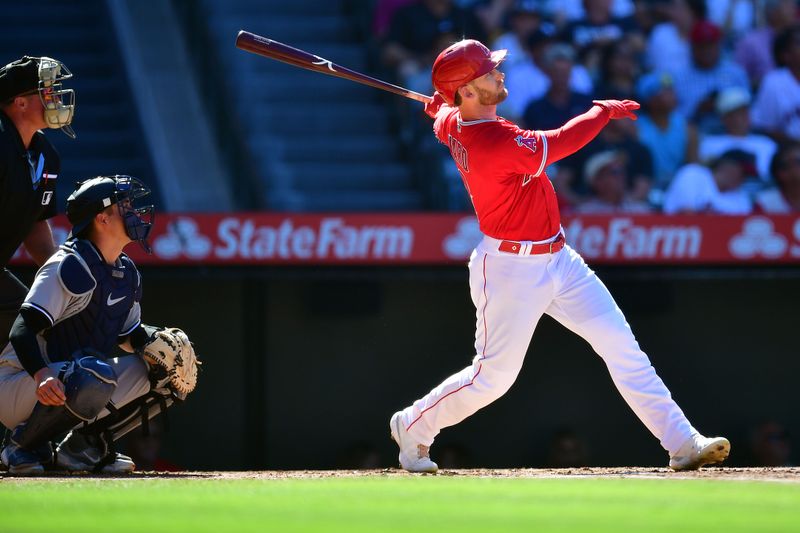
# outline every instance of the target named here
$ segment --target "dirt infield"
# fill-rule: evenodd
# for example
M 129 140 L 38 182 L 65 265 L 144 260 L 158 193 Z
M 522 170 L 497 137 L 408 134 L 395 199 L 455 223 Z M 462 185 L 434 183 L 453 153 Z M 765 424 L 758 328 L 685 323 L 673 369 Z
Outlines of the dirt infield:
M 267 480 L 413 476 L 430 477 L 531 478 L 612 478 L 669 479 L 705 479 L 739 481 L 759 481 L 800 483 L 800 467 L 752 468 L 707 468 L 691 472 L 673 472 L 666 468 L 644 467 L 618 467 L 608 468 L 586 467 L 566 469 L 482 469 L 442 470 L 436 474 L 411 474 L 399 469 L 353 470 L 251 471 L 158 472 L 138 472 L 122 476 L 54 473 L 39 477 L 13 476 L 5 472 L 0 472 L 0 482 L 18 482 L 50 480 L 56 482 L 88 477 L 102 479 L 145 479 L 160 478 L 164 479 L 179 478 L 234 480 L 239 479 L 262 479 Z

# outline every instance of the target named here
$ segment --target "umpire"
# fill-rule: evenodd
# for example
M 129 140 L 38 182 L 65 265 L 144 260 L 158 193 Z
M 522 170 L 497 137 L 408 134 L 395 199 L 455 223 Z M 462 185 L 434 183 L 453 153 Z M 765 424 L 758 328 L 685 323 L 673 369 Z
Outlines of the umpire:
M 41 265 L 57 250 L 48 220 L 56 214 L 56 181 L 60 168 L 60 157 L 41 130 L 45 128 L 61 129 L 72 138 L 76 137 L 70 126 L 75 108 L 73 89 L 62 89 L 62 81 L 73 76 L 60 61 L 45 57 L 23 57 L 0 68 L 0 351 L 7 344 L 9 332 L 29 289 L 5 268 L 22 243 L 37 265 Z

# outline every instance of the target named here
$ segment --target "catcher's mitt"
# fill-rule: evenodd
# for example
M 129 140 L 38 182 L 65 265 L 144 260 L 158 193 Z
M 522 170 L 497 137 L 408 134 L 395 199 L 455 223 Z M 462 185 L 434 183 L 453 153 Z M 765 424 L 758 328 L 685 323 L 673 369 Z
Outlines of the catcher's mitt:
M 154 333 L 151 340 L 142 348 L 142 355 L 152 365 L 157 365 L 165 369 L 171 386 L 178 392 L 187 394 L 193 391 L 197 382 L 198 367 L 201 363 L 197 358 L 193 347 L 187 336 L 180 328 L 165 328 Z

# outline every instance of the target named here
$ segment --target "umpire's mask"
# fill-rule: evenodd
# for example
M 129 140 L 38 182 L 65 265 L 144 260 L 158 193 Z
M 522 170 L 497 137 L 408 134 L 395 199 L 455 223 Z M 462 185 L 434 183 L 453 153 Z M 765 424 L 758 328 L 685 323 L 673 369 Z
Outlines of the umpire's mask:
M 76 135 L 70 125 L 74 116 L 75 106 L 75 94 L 73 89 L 62 89 L 62 80 L 71 78 L 72 74 L 62 62 L 44 56 L 39 59 L 38 74 L 39 81 L 38 86 L 39 95 L 44 107 L 44 117 L 49 128 L 60 129 L 70 137 L 74 139 Z
M 72 74 L 62 62 L 48 57 L 40 57 L 24 56 L 0 68 L 0 103 L 6 103 L 18 96 L 24 96 L 38 94 L 43 106 L 43 118 L 49 128 L 60 129 L 71 138 L 75 138 L 75 134 L 70 125 L 74 116 L 75 106 L 75 94 L 73 89 L 62 89 L 62 81 L 71 78 Z

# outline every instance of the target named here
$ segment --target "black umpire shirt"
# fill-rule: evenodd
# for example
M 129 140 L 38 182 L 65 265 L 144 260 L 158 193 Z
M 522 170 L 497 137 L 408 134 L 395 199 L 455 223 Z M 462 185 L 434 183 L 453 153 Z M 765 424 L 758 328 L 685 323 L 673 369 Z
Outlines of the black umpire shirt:
M 41 131 L 34 134 L 29 149 L 25 149 L 21 138 L 15 126 L 8 116 L 0 110 L 0 268 L 5 267 L 18 248 L 26 238 L 37 221 L 48 219 L 56 214 L 56 179 L 60 170 L 60 159 L 56 150 Z

